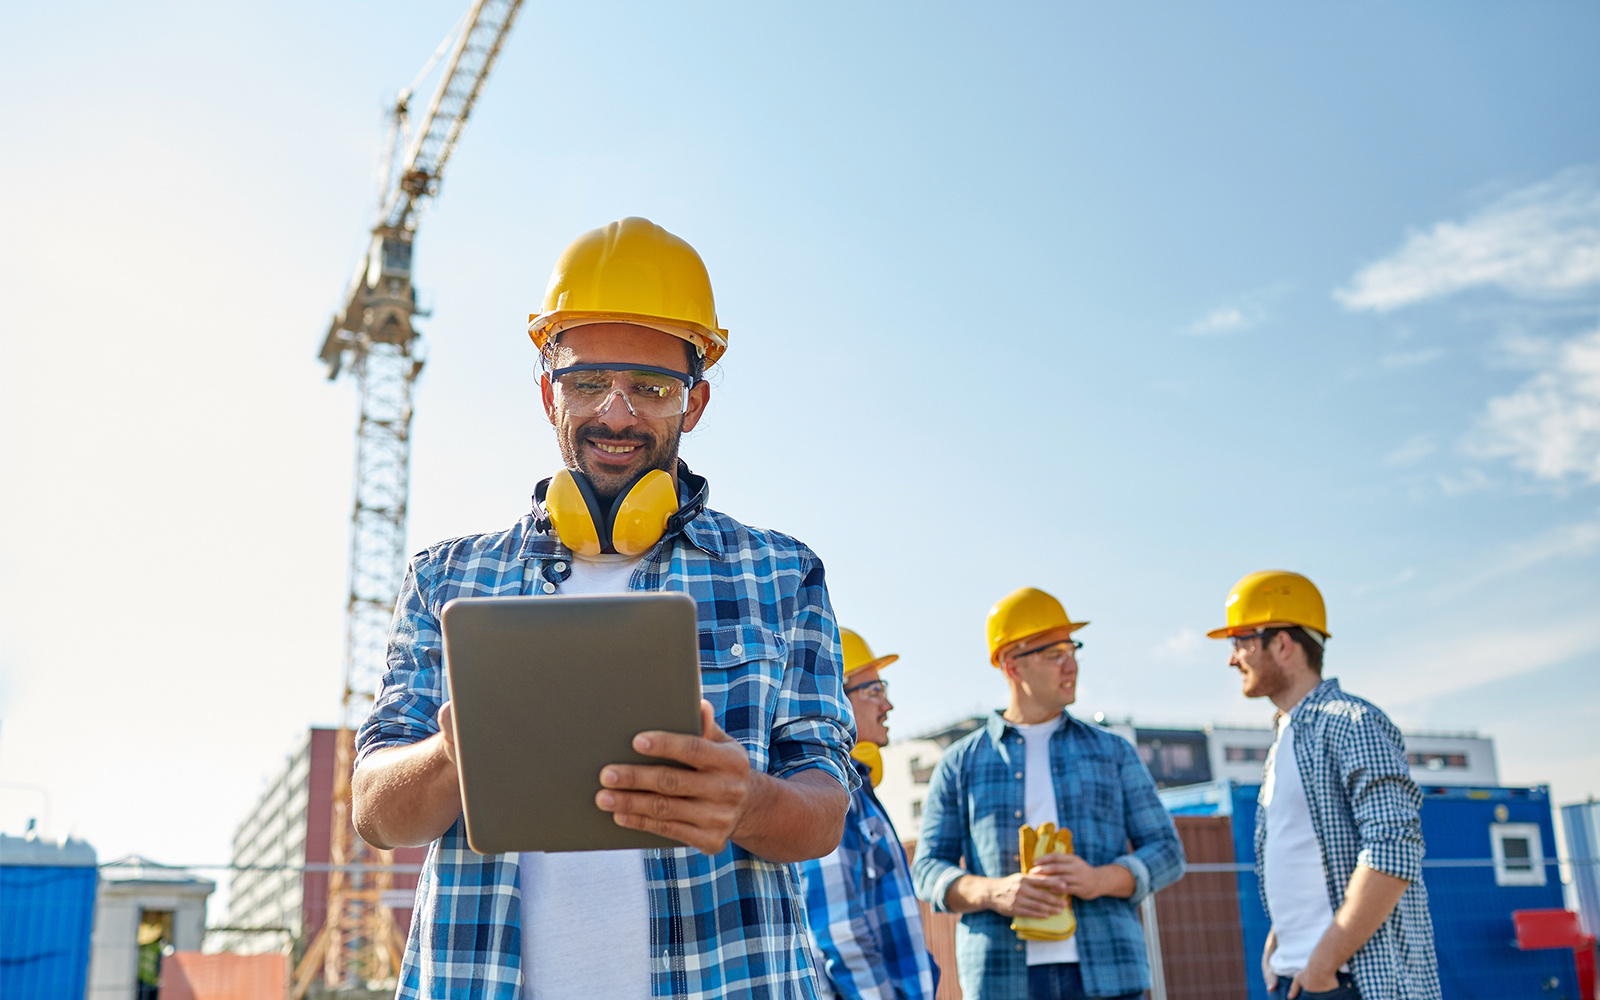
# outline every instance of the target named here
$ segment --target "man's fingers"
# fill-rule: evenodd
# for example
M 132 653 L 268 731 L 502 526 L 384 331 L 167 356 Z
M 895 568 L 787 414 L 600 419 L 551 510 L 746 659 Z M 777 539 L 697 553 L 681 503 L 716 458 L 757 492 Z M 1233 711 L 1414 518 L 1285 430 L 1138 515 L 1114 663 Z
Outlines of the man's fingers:
M 677 841 L 709 855 L 717 854 L 727 846 L 727 836 L 719 837 L 708 831 L 688 823 L 632 813 L 616 813 L 613 817 L 615 823 L 626 828 L 643 830 Z
M 696 799 L 679 798 L 645 792 L 622 792 L 607 789 L 596 793 L 595 800 L 597 807 L 614 814 L 640 815 L 658 819 L 683 821 L 710 828 L 725 826 L 731 830 L 736 815 L 733 808 Z
M 600 783 L 603 788 L 630 791 L 650 792 L 668 796 L 700 800 L 712 800 L 737 797 L 738 793 L 735 780 L 727 775 L 666 766 L 607 764 L 600 774 Z
M 741 763 L 748 768 L 748 758 L 739 744 L 727 738 L 717 729 L 724 739 L 709 739 L 662 731 L 648 731 L 640 733 L 634 738 L 633 749 L 650 756 L 678 761 L 698 770 L 738 768 Z

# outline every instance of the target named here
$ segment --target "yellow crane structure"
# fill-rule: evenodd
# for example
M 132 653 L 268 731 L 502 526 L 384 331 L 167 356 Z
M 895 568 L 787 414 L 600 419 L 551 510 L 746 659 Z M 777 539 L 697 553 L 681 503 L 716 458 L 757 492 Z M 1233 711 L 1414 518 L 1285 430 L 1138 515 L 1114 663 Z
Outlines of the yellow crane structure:
M 385 895 L 393 886 L 393 854 L 367 845 L 352 830 L 350 789 L 354 732 L 367 715 L 384 672 L 387 632 L 406 564 L 406 528 L 413 388 L 422 366 L 413 319 L 419 315 L 411 268 L 413 246 L 422 209 L 438 192 L 443 171 L 501 49 L 523 0 L 474 0 L 410 87 L 401 91 L 392 108 L 379 178 L 379 209 L 366 252 L 319 352 L 330 382 L 347 370 L 357 383 L 359 404 L 342 697 L 336 748 L 327 908 L 324 924 L 295 969 L 292 996 L 300 1000 L 320 976 L 326 990 L 393 989 L 403 946 Z M 410 107 L 415 92 L 443 59 L 444 68 L 424 114 L 413 121 Z

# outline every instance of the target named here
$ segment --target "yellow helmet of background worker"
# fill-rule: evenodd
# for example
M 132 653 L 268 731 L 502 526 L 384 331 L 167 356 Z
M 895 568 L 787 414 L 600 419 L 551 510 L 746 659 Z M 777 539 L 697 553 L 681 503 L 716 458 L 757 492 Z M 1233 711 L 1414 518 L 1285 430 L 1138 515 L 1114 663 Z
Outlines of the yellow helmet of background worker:
M 530 314 L 528 332 L 540 351 L 564 330 L 600 322 L 621 322 L 650 327 L 693 343 L 709 368 L 727 348 L 727 331 L 718 327 L 710 279 L 701 257 L 687 242 L 643 218 L 629 217 L 583 234 L 566 247 L 553 270 L 539 314 Z
M 1014 591 L 1004 597 L 990 609 L 987 621 L 987 635 L 992 665 L 999 666 L 999 650 L 1013 643 L 1047 631 L 1063 628 L 1073 632 L 1085 626 L 1090 622 L 1072 622 L 1056 597 L 1035 588 L 1025 587 Z
M 1290 571 L 1272 570 L 1252 573 L 1239 580 L 1232 588 L 1226 603 L 1227 625 L 1207 632 L 1210 638 L 1219 639 L 1240 633 L 1254 631 L 1263 627 L 1296 625 L 1316 630 L 1324 638 L 1328 638 L 1325 605 L 1321 594 L 1308 578 Z
M 891 654 L 881 657 L 875 657 L 865 640 L 852 630 L 841 628 L 840 633 L 843 656 L 845 678 L 858 671 L 873 667 L 883 668 L 899 659 L 898 654 Z

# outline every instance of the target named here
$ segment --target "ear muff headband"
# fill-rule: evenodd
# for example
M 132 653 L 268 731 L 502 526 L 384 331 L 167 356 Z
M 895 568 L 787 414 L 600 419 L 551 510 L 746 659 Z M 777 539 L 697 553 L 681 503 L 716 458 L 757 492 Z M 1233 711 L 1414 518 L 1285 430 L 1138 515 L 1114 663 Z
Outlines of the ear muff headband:
M 590 556 L 613 552 L 629 556 L 641 555 L 655 545 L 674 524 L 675 516 L 680 513 L 675 482 L 670 475 L 660 470 L 649 470 L 622 492 L 608 511 L 602 508 L 586 475 L 563 469 L 551 480 L 543 498 L 548 519 L 563 543 L 577 555 Z

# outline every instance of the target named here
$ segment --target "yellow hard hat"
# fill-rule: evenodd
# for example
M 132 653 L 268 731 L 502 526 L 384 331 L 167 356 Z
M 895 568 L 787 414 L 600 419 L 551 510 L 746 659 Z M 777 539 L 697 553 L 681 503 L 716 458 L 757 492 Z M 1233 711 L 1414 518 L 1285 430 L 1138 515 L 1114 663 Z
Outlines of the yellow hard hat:
M 1088 622 L 1072 622 L 1056 597 L 1035 588 L 1025 587 L 1014 591 L 1004 597 L 990 609 L 987 621 L 987 633 L 992 665 L 999 666 L 999 651 L 1008 645 L 1044 632 L 1062 628 L 1074 631 L 1086 626 Z
M 870 648 L 864 639 L 852 630 L 841 628 L 840 633 L 844 663 L 844 675 L 847 679 L 854 672 L 873 667 L 882 668 L 898 660 L 898 653 L 875 658 Z
M 1324 600 L 1313 583 L 1302 575 L 1288 571 L 1273 570 L 1252 573 L 1239 580 L 1232 588 L 1226 603 L 1227 625 L 1207 633 L 1210 638 L 1218 639 L 1268 626 L 1296 625 L 1316 630 L 1324 638 L 1328 637 Z
M 727 348 L 727 331 L 718 327 L 710 279 L 701 257 L 687 242 L 643 218 L 629 217 L 583 234 L 566 248 L 553 270 L 539 314 L 530 314 L 528 332 L 540 351 L 564 329 L 601 322 L 626 322 L 659 330 L 693 343 L 709 368 Z

